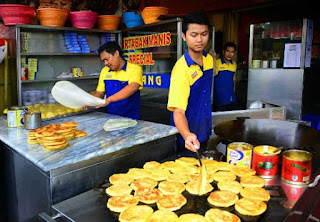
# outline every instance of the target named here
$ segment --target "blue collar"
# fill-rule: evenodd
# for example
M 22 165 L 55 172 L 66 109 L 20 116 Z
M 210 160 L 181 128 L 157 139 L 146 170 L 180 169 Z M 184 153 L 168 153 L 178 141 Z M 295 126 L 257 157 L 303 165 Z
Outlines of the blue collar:
M 226 62 L 222 56 L 221 58 L 221 62 L 222 64 L 225 63 L 226 63 Z M 233 64 L 233 62 L 234 61 L 230 60 L 230 63 Z
M 126 71 L 127 67 L 127 61 L 125 60 L 123 61 L 125 62 L 122 68 L 121 69 L 125 71 Z M 114 70 L 109 69 L 108 73 L 109 72 L 112 72 Z
M 188 53 L 188 51 L 186 48 L 185 52 L 185 56 L 184 54 L 185 58 L 185 59 L 187 63 L 188 67 L 190 67 L 192 65 L 199 65 L 197 63 L 193 61 L 193 60 Z M 205 56 L 207 56 L 207 52 L 203 51 L 203 56 L 207 57 Z

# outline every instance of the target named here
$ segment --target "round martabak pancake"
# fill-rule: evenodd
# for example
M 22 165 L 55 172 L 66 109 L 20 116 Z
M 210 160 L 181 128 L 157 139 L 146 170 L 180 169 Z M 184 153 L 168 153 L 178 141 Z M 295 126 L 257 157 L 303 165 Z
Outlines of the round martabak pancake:
M 229 207 L 233 205 L 237 202 L 239 198 L 238 195 L 230 191 L 218 190 L 220 191 L 215 191 L 211 193 L 207 199 L 210 204 L 214 206 L 221 207 Z
M 163 181 L 161 182 L 160 182 L 158 187 L 161 192 L 166 195 L 175 194 L 181 194 L 185 189 L 185 185 L 182 183 L 174 181 Z
M 120 213 L 126 209 L 131 206 L 137 205 L 139 202 L 136 198 L 131 195 L 123 195 L 121 196 L 114 196 L 109 198 L 107 204 L 107 206 L 111 211 Z
M 136 190 L 134 195 L 136 199 L 138 199 L 140 202 L 148 204 L 152 204 L 156 203 L 160 196 L 162 196 L 162 194 L 160 190 L 156 188 L 140 188 Z
M 119 185 L 113 185 L 109 187 L 106 189 L 106 193 L 110 196 L 118 196 L 127 195 L 131 194 L 132 190 L 132 188 L 130 186 L 122 184 L 117 184 Z
M 171 211 L 167 210 L 157 210 L 148 218 L 147 222 L 177 222 L 178 218 L 177 214 Z
M 178 210 L 187 203 L 187 199 L 181 194 L 175 194 L 173 195 L 164 195 L 160 197 L 157 201 L 157 205 L 158 209 L 163 210 L 167 210 L 174 211 Z
M 147 219 L 151 217 L 153 213 L 153 209 L 149 206 L 145 205 L 135 205 L 137 206 L 133 206 L 129 207 L 122 212 L 120 213 L 119 220 L 121 222 L 143 222 L 147 221 Z
M 211 208 L 205 213 L 205 217 L 207 221 L 208 222 L 241 222 L 240 218 L 236 215 L 227 211 L 218 209 Z
M 267 206 L 263 201 L 246 198 L 242 198 L 236 202 L 235 205 L 235 210 L 241 214 L 244 215 L 253 216 L 257 216 L 265 212 L 267 208 Z

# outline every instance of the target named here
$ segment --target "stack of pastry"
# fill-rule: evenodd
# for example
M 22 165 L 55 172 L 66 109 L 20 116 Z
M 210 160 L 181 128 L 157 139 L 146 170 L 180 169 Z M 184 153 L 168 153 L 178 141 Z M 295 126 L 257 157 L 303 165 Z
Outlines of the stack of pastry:
M 77 130 L 77 123 L 75 122 L 63 122 L 65 123 L 57 124 L 52 124 L 38 128 L 34 130 L 28 132 L 28 137 L 27 142 L 30 144 L 39 144 L 44 146 L 44 150 L 51 151 L 62 149 L 67 147 L 69 145 L 68 144 L 67 140 L 71 140 L 75 138 L 75 137 L 79 137 L 86 136 L 86 132 Z

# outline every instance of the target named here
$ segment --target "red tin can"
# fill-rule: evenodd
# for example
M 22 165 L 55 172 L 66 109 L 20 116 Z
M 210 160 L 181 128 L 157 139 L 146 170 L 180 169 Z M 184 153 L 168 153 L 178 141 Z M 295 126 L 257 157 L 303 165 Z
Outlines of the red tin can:
M 288 150 L 284 152 L 283 153 L 282 162 L 282 166 L 281 179 L 285 182 L 296 185 L 304 185 L 309 183 L 311 178 L 312 164 L 312 154 L 306 151 L 292 149 L 294 150 Z
M 278 172 L 279 160 L 281 150 L 276 151 L 278 148 L 271 146 L 265 145 L 261 145 L 263 146 L 258 146 L 253 148 L 253 158 L 252 169 L 255 170 L 257 175 L 263 178 L 272 178 L 276 176 L 277 176 Z

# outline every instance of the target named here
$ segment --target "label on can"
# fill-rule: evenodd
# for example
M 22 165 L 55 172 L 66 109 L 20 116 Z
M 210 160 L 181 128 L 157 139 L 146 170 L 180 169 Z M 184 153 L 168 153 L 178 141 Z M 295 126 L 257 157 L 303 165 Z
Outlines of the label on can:
M 83 68 L 79 67 L 76 67 L 72 69 L 72 70 L 74 77 L 82 77 L 83 75 Z
M 251 145 L 247 143 L 235 142 L 236 143 L 232 143 L 227 146 L 227 162 L 230 164 L 238 166 L 238 167 L 249 168 L 251 167 L 252 153 L 252 145 Z
M 289 150 L 285 152 L 284 152 L 282 160 L 282 166 L 281 179 L 286 182 L 288 183 L 300 185 L 308 184 L 309 183 L 311 178 L 312 162 L 312 154 L 306 151 L 296 150 Z
M 8 127 L 20 127 L 24 126 L 24 121 L 23 117 L 24 117 L 25 110 L 21 108 L 16 107 L 9 110 L 8 111 L 7 117 Z
M 253 156 L 252 169 L 254 169 L 255 170 L 257 175 L 262 177 L 265 178 L 271 178 L 277 176 L 278 172 L 279 159 L 281 150 L 276 153 L 272 153 L 278 148 L 274 147 L 265 145 L 266 146 L 258 146 L 253 148 Z

